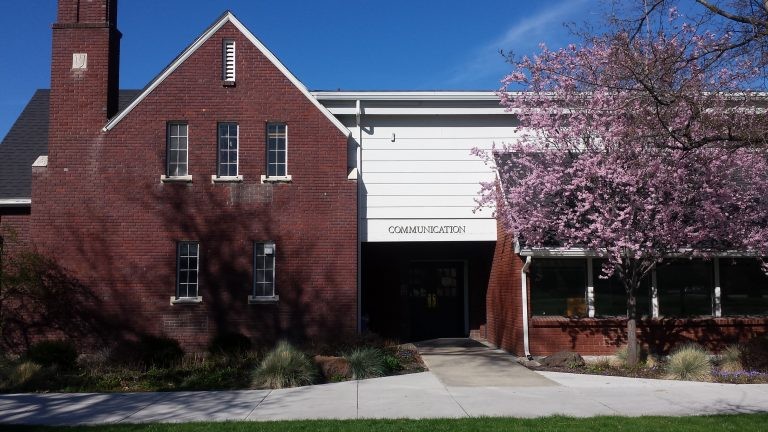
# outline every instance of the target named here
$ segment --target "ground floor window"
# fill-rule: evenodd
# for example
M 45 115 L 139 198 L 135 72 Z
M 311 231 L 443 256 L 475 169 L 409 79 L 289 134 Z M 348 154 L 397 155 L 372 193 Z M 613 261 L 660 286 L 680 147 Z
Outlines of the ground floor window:
M 602 271 L 602 266 L 605 260 L 599 259 L 592 259 L 592 276 L 594 291 L 594 316 L 611 317 L 622 317 L 627 316 L 627 300 L 625 287 L 619 276 L 616 272 L 608 279 L 601 277 Z M 637 314 L 642 317 L 652 317 L 651 289 L 651 276 L 650 274 L 642 280 L 641 285 L 635 294 Z
M 683 317 L 692 316 L 713 315 L 712 295 L 714 290 L 714 274 L 713 261 L 693 260 L 674 260 L 659 266 L 656 271 L 658 286 L 658 298 L 660 315 Z
M 719 258 L 719 273 L 721 284 L 721 300 L 723 315 L 768 315 L 768 279 L 758 259 L 747 259 Z
M 275 242 L 256 242 L 254 245 L 254 278 L 253 297 L 275 297 Z
M 671 317 L 768 315 L 768 278 L 758 258 L 715 258 L 710 260 L 696 259 L 681 259 L 669 260 L 661 264 L 645 278 L 636 294 L 637 313 L 642 317 Z M 587 257 L 583 258 L 534 258 L 530 271 L 531 305 L 533 315 L 554 315 L 570 317 L 588 316 L 593 317 L 623 317 L 627 315 L 625 288 L 617 273 L 608 278 L 601 278 L 603 259 Z
M 585 292 L 587 277 L 587 269 L 586 260 L 580 259 L 546 259 L 538 260 L 534 259 L 531 268 L 531 285 L 534 292 L 531 297 L 532 311 L 534 315 L 574 316 L 586 316 L 587 312 Z
M 177 271 L 176 298 L 197 298 L 199 295 L 198 285 L 199 263 L 199 242 L 184 241 L 177 243 Z

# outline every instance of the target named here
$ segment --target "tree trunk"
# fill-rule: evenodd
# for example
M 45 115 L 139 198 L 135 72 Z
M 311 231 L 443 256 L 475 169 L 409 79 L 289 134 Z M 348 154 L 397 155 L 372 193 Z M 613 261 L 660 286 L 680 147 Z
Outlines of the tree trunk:
M 639 358 L 638 352 L 637 333 L 636 310 L 636 300 L 635 295 L 636 289 L 633 285 L 627 292 L 627 310 L 628 314 L 627 327 L 627 366 L 632 367 L 637 365 Z

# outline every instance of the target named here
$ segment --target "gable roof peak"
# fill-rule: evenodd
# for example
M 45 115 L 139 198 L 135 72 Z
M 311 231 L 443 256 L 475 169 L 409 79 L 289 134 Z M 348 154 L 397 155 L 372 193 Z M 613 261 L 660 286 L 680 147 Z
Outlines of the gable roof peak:
M 325 117 L 345 135 L 350 136 L 351 132 L 324 106 L 311 94 L 301 81 L 287 69 L 279 59 L 252 33 L 240 22 L 231 10 L 226 9 L 221 16 L 159 74 L 153 79 L 131 103 L 106 123 L 102 130 L 106 132 L 113 128 L 144 99 L 208 40 L 227 22 L 232 23 L 283 75 L 319 110 L 323 113 Z

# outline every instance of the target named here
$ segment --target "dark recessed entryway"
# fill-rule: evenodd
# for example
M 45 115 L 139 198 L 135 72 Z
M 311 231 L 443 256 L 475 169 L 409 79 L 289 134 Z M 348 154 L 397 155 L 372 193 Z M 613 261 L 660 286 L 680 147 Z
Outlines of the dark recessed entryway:
M 362 243 L 362 313 L 364 330 L 369 330 L 383 336 L 397 338 L 403 341 L 412 341 L 446 337 L 462 337 L 485 323 L 485 296 L 494 250 L 494 242 L 409 242 L 405 243 Z

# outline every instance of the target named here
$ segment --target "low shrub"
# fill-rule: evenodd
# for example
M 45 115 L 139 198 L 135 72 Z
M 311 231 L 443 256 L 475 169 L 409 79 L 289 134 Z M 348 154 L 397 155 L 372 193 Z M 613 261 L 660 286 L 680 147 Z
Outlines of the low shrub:
M 768 333 L 765 333 L 748 341 L 743 347 L 740 358 L 744 369 L 751 371 L 768 372 Z
M 384 354 L 380 349 L 369 347 L 355 348 L 342 356 L 349 362 L 350 371 L 352 379 L 363 379 L 382 376 L 386 374 L 386 363 Z
M 246 336 L 237 332 L 226 332 L 217 335 L 213 338 L 208 348 L 209 353 L 216 355 L 218 354 L 227 355 L 240 355 L 248 351 L 252 348 L 252 341 Z
M 161 337 L 149 335 L 144 335 L 137 341 L 127 341 L 122 343 L 113 349 L 111 353 L 112 357 L 112 361 L 119 364 L 138 365 L 149 368 L 167 368 L 179 362 L 183 358 L 184 353 L 177 340 L 165 337 Z
M 586 362 L 586 370 L 593 372 L 601 372 L 609 370 L 611 367 L 611 363 L 610 358 L 606 357 L 600 357 L 592 361 Z
M 30 361 L 26 361 L 19 364 L 14 368 L 12 370 L 8 378 L 8 386 L 15 388 L 22 387 L 34 380 L 41 372 L 43 368 L 40 364 Z
M 737 345 L 729 345 L 720 353 L 719 362 L 719 370 L 727 373 L 743 371 L 744 369 L 741 358 L 742 354 L 742 349 Z
M 696 344 L 690 343 L 680 346 L 671 353 L 666 366 L 666 372 L 669 378 L 683 380 L 687 380 L 704 381 L 710 379 L 712 374 L 712 365 L 710 361 L 708 353 L 704 348 Z
M 253 373 L 253 384 L 259 387 L 265 387 L 275 389 L 313 384 L 317 377 L 317 371 L 316 367 L 306 354 L 296 348 L 286 341 L 281 341 L 269 352 L 265 356 L 259 365 Z
M 403 370 L 404 368 L 400 359 L 398 356 L 390 354 L 384 354 L 384 362 L 386 369 L 390 372 L 398 372 Z
M 63 369 L 72 369 L 76 364 L 78 356 L 77 350 L 71 341 L 63 340 L 47 340 L 35 343 L 28 349 L 26 357 L 31 361 L 44 367 L 57 366 Z

